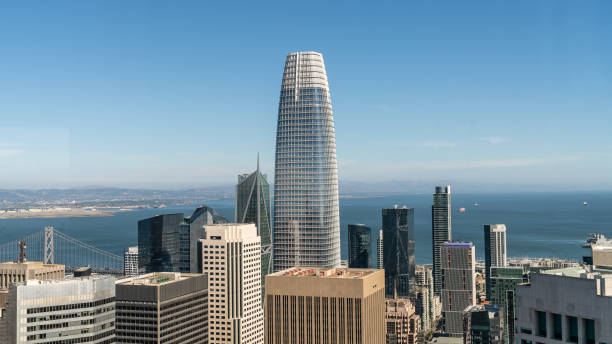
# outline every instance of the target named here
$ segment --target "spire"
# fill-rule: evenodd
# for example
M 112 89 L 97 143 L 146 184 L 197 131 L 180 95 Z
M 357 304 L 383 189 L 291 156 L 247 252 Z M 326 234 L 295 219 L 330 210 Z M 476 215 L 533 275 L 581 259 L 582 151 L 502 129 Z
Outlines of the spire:
M 257 154 L 257 171 L 261 170 L 260 169 L 260 165 L 259 153 L 259 151 Z

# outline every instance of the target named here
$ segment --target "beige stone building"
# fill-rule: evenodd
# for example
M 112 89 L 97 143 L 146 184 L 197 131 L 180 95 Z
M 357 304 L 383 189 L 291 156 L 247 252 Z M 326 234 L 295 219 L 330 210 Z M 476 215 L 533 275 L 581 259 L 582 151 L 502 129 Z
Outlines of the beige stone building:
M 407 299 L 386 299 L 385 304 L 386 344 L 415 344 L 419 341 L 417 339 L 421 331 L 421 318 L 416 313 L 414 305 Z
M 266 344 L 300 343 L 307 344 L 345 343 L 364 344 L 380 344 L 385 343 L 384 315 L 385 307 L 384 271 L 373 269 L 297 267 L 280 271 L 266 276 L 266 308 L 265 312 Z
M 29 280 L 44 280 L 61 279 L 65 277 L 65 266 L 60 264 L 43 264 L 42 262 L 30 261 L 25 262 L 8 262 L 0 264 L 0 289 L 8 289 L 11 283 L 23 282 Z

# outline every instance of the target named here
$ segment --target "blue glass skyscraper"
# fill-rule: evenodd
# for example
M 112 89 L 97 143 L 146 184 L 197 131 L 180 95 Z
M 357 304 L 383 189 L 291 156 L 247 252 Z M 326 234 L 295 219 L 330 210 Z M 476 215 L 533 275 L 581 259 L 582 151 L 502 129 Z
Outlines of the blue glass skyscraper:
M 278 115 L 275 169 L 273 251 L 274 267 L 276 271 L 300 265 L 305 266 L 334 267 L 340 265 L 340 239 L 337 164 L 333 115 L 327 77 L 322 54 L 315 52 L 298 52 L 287 55 L 282 82 Z

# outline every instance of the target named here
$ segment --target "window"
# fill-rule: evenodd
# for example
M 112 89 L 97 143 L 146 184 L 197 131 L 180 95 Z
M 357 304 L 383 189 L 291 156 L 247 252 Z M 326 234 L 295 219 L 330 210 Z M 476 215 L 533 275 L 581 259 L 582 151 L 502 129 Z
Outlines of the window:
M 569 337 L 567 341 L 573 343 L 578 343 L 578 322 L 576 317 L 568 316 L 567 319 L 568 333 Z
M 543 337 L 547 337 L 547 327 L 546 316 L 546 312 L 536 311 L 537 325 L 537 335 Z
M 524 334 L 532 334 L 532 329 L 528 328 L 522 328 L 521 326 L 520 332 Z
M 594 320 L 592 319 L 583 319 L 584 339 L 584 344 L 595 344 L 595 331 Z
M 557 340 L 562 340 L 562 335 L 563 331 L 562 324 L 562 316 L 559 314 L 554 314 L 553 312 L 552 316 L 553 326 L 553 338 Z

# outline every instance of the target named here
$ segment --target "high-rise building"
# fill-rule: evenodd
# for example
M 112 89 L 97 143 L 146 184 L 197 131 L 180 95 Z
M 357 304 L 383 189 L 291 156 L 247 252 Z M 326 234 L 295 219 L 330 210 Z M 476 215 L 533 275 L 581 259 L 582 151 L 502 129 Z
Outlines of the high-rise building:
M 521 344 L 542 343 L 548 344 L 559 343 L 598 344 L 612 342 L 612 270 L 587 266 L 548 270 L 530 274 L 530 283 L 517 286 L 517 307 L 516 342 Z
M 123 279 L 116 282 L 116 343 L 122 343 L 208 343 L 208 285 L 207 276 L 203 274 L 193 274 L 157 272 Z
M 209 307 L 210 311 L 209 324 L 209 340 L 211 344 L 224 343 L 242 343 L 247 344 L 264 342 L 264 318 L 261 300 L 261 243 L 255 224 L 245 224 L 230 223 L 204 226 L 205 237 L 199 240 L 199 245 L 201 252 L 201 270 L 208 275 L 209 283 Z
M 215 223 L 227 223 L 226 219 L 218 215 L 212 208 L 201 206 L 189 217 L 184 217 L 183 213 L 168 214 L 158 215 L 138 222 L 138 265 L 140 273 L 161 272 L 197 272 L 198 263 L 197 256 L 197 242 L 203 235 L 203 226 Z
M 385 302 L 385 314 L 386 344 L 417 344 L 419 335 L 421 334 L 421 320 L 410 300 L 406 299 L 387 299 Z
M 492 305 L 474 305 L 464 309 L 463 322 L 463 344 L 503 344 L 503 331 L 504 325 L 500 307 Z
M 463 337 L 463 311 L 469 306 L 475 305 L 476 301 L 475 284 L 475 251 L 473 243 L 451 242 L 443 243 L 442 250 L 442 264 L 443 287 L 441 295 L 443 309 L 444 325 L 445 332 L 452 337 Z
M 322 54 L 315 52 L 298 52 L 289 54 L 286 59 L 280 95 L 276 144 L 274 208 L 274 228 L 273 255 L 275 272 L 281 270 L 296 266 L 336 267 L 340 265 L 340 230 L 336 149 L 333 117 L 331 101 L 326 73 Z
M 98 343 L 102 344 L 115 343 L 115 280 L 112 276 L 94 275 L 47 280 L 29 280 L 12 284 L 9 288 L 8 299 L 4 316 L 0 320 L 0 329 L 5 332 L 0 334 L 0 339 L 4 339 L 3 343 L 11 344 L 31 342 L 36 343 Z
M 382 228 L 384 235 L 383 239 L 384 243 L 383 249 L 384 261 L 386 298 L 406 298 L 410 299 L 414 297 L 415 285 L 414 226 L 414 209 L 405 207 L 400 208 L 396 206 L 393 208 L 387 208 L 382 210 Z
M 501 306 L 502 308 L 504 324 L 504 343 L 514 343 L 515 324 L 516 314 L 516 292 L 518 285 L 528 282 L 528 274 L 524 272 L 524 267 L 491 267 L 490 273 L 491 278 L 490 285 L 491 294 L 489 300 L 491 304 Z
M 129 276 L 138 275 L 138 246 L 133 246 L 135 247 L 130 247 L 124 251 L 124 275 Z
M 382 228 L 379 232 L 377 242 L 377 268 L 380 269 L 384 269 L 384 244 L 383 240 L 384 234 Z
M 506 226 L 502 224 L 498 224 L 494 225 L 484 225 L 484 235 L 485 257 L 486 296 L 489 300 L 491 298 L 490 271 L 491 267 L 503 267 L 507 265 L 506 244 Z
M 65 266 L 60 264 L 44 264 L 41 262 L 31 261 L 27 261 L 23 261 L 0 263 L 0 290 L 8 290 L 11 283 L 23 282 L 30 280 L 51 280 L 64 278 L 65 274 Z
M 261 173 L 258 156 L 257 166 L 257 170 L 250 174 L 238 175 L 238 183 L 236 187 L 235 208 L 235 221 L 239 223 L 254 223 L 257 228 L 257 234 L 261 239 L 261 269 L 262 273 L 261 278 L 262 289 L 265 284 L 265 276 L 272 272 L 272 267 L 271 222 L 271 210 L 269 184 L 267 180 L 267 176 Z
M 433 264 L 434 286 L 434 291 L 436 295 L 440 295 L 442 288 L 442 245 L 446 242 L 450 242 L 452 239 L 451 212 L 451 193 L 450 186 L 443 187 L 441 186 L 436 186 L 433 196 L 432 215 L 432 250 Z
M 369 268 L 371 237 L 371 229 L 363 224 L 348 224 L 348 268 Z
M 427 266 L 421 265 L 417 265 L 415 274 L 416 286 L 415 308 L 417 313 L 421 318 L 421 327 L 423 331 L 427 331 L 433 327 L 437 319 L 434 315 L 434 304 L 433 277 L 432 270 Z
M 384 315 L 385 309 L 384 286 L 384 271 L 373 269 L 352 269 L 305 267 L 297 267 L 269 274 L 266 279 L 266 344 L 292 343 L 385 344 L 385 330 Z

